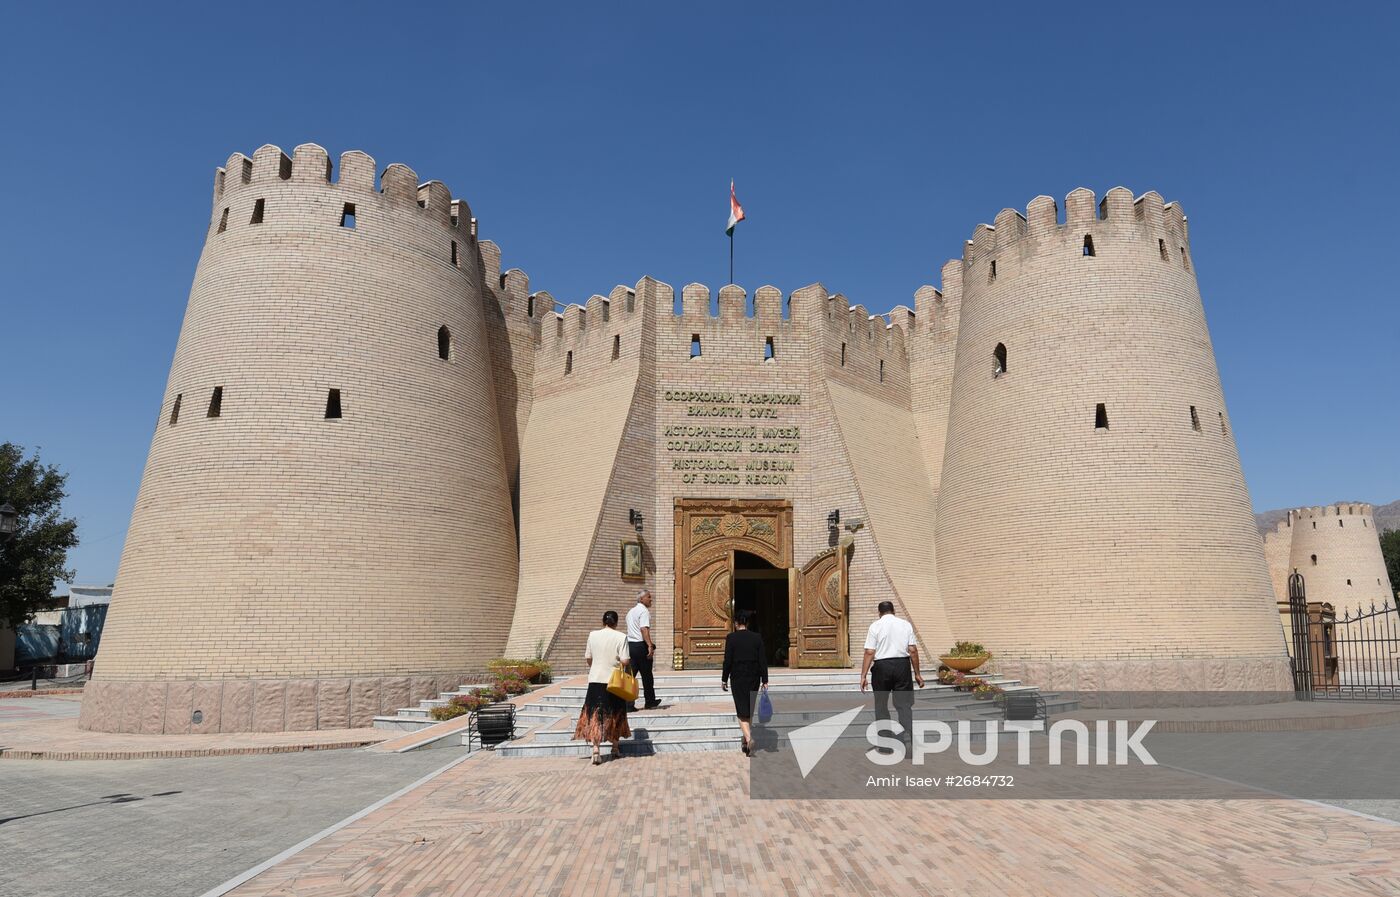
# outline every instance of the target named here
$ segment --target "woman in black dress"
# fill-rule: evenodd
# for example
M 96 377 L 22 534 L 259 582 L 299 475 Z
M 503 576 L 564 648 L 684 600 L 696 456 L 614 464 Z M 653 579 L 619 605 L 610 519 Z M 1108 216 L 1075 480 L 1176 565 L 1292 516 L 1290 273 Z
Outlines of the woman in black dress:
M 760 690 L 766 692 L 768 684 L 768 672 L 765 647 L 761 635 L 748 627 L 753 614 L 744 609 L 735 614 L 736 630 L 727 635 L 722 672 L 722 687 L 729 691 L 732 682 L 732 695 L 743 738 L 741 748 L 746 755 L 750 753 L 752 742 L 750 728 L 753 693 Z

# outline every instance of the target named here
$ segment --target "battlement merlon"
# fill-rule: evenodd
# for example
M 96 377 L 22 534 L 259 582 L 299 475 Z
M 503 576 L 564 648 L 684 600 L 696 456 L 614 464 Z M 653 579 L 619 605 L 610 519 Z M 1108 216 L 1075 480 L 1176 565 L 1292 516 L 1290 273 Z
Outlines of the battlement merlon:
M 1083 187 L 1071 191 L 1065 198 L 1065 223 L 1058 221 L 1059 206 L 1052 197 L 1042 195 L 1031 200 L 1024 214 L 1008 207 L 997 214 L 993 224 L 978 224 L 964 247 L 962 262 L 966 266 L 1004 251 L 1026 240 L 1040 242 L 1058 234 L 1094 233 L 1104 230 L 1116 234 L 1138 232 L 1142 238 L 1153 241 L 1162 240 L 1174 253 L 1184 249 L 1189 252 L 1189 235 L 1186 216 L 1178 203 L 1163 203 L 1161 195 L 1151 190 L 1135 199 L 1128 188 L 1113 187 L 1099 200 L 1093 191 Z M 1125 221 L 1137 226 L 1132 230 L 1121 228 Z
M 297 146 L 290 159 L 280 148 L 270 144 L 260 147 L 251 158 L 236 152 L 215 173 L 213 200 L 214 216 L 234 197 L 243 192 L 278 184 L 334 186 L 344 194 L 347 201 L 353 202 L 355 195 L 376 196 L 391 206 L 406 209 L 416 209 L 423 215 L 463 234 L 464 241 L 475 240 L 474 218 L 466 200 L 453 199 L 448 188 L 441 181 L 430 181 L 420 184 L 413 169 L 398 163 L 389 164 L 376 181 L 374 159 L 367 154 L 355 149 L 341 153 L 338 178 L 326 150 L 315 143 Z
M 807 319 L 799 308 L 802 302 L 816 298 L 812 291 L 819 292 L 822 300 L 827 298 L 826 290 L 818 285 L 795 291 L 785 299 L 782 291 L 771 285 L 763 285 L 753 292 L 752 317 L 748 314 L 747 293 L 742 287 L 730 283 L 720 288 L 716 311 L 712 311 L 710 302 L 711 292 L 707 285 L 699 283 L 690 283 L 683 286 L 680 316 L 676 316 L 672 307 L 657 307 L 661 322 L 674 318 L 683 324 L 706 327 L 716 323 L 750 321 L 776 328 L 789 326 L 794 322 Z M 783 308 L 785 300 L 790 311 L 790 319 L 783 319 Z
M 917 318 L 915 311 L 907 305 L 900 304 L 894 307 L 886 315 L 887 326 L 899 330 L 906 340 L 914 335 Z

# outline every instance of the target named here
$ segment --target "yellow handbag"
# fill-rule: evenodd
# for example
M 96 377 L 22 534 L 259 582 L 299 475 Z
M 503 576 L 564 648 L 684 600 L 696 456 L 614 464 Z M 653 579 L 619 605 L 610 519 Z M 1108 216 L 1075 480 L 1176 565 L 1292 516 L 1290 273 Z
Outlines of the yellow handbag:
M 638 686 L 636 677 L 619 665 L 612 672 L 607 688 L 608 692 L 615 695 L 628 703 L 634 702 L 638 695 Z

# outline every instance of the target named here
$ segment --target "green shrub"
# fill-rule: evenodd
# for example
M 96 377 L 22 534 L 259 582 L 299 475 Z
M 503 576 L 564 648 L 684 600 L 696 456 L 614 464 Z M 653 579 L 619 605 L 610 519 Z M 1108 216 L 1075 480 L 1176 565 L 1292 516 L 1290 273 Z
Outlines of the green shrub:
M 545 682 L 549 681 L 551 670 L 550 665 L 541 659 L 528 659 L 499 658 L 489 661 L 487 665 L 489 671 L 499 676 L 515 676 L 530 682 Z
M 433 707 L 430 711 L 431 718 L 439 722 L 453 719 L 466 714 L 468 710 L 454 702 L 445 705 Z
M 945 656 L 956 657 L 967 657 L 992 656 L 981 643 L 966 641 L 957 641 L 954 646 Z
M 529 692 L 531 687 L 529 682 L 522 678 L 512 675 L 499 675 L 496 685 L 508 695 L 520 695 Z
M 455 706 L 459 707 L 468 712 L 477 710 L 489 703 L 486 699 L 475 694 L 468 694 L 455 696 L 450 703 Z
M 497 685 L 484 685 L 473 689 L 472 694 L 480 697 L 486 699 L 487 703 L 496 703 L 504 700 L 507 696 L 506 691 Z

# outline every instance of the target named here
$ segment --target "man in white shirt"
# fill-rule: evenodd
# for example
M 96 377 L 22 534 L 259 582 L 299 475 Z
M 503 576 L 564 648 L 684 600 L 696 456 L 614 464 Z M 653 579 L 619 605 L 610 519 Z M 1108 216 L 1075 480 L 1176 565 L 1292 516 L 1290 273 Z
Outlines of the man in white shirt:
M 653 674 L 654 643 L 651 634 L 651 622 L 649 609 L 652 603 L 652 596 L 649 590 L 643 589 L 637 594 L 637 602 L 626 616 L 627 642 L 632 669 L 641 677 L 645 699 L 644 709 L 652 709 L 662 704 L 656 697 Z
M 887 720 L 889 716 L 888 702 L 892 692 L 902 731 L 900 737 L 907 741 L 911 738 L 914 683 L 923 688 L 925 684 L 920 671 L 918 650 L 913 626 L 895 615 L 892 601 L 883 601 L 878 605 L 879 617 L 870 627 L 866 638 L 860 685 L 862 692 L 873 683 L 875 695 L 875 715 L 878 720 Z

